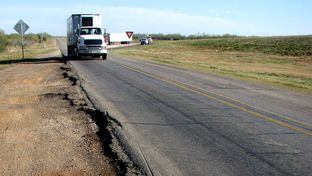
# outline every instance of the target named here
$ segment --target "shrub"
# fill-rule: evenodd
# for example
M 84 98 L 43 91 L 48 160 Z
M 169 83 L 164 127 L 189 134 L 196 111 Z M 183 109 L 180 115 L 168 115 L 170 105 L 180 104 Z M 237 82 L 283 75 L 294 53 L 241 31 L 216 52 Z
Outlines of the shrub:
M 38 33 L 37 35 L 39 42 L 40 43 L 44 41 L 47 41 L 47 39 L 51 38 L 51 34 L 50 36 L 49 34 L 45 32 L 46 33 Z
M 1 31 L 0 29 L 0 52 L 4 51 L 8 43 L 8 41 L 7 37 L 2 29 Z

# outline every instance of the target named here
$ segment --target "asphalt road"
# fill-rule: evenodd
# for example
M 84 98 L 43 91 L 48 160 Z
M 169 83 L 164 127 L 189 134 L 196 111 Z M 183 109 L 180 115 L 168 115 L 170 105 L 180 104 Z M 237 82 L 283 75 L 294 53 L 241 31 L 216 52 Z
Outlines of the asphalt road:
M 214 75 L 199 73 L 158 64 L 110 56 L 107 61 L 99 60 L 75 60 L 70 62 L 83 80 L 84 85 L 88 93 L 96 98 L 97 102 L 122 124 L 125 134 L 141 151 L 153 175 L 210 175 L 214 176 L 237 175 L 311 175 L 312 171 L 312 96 L 288 91 L 263 85 L 219 77 Z

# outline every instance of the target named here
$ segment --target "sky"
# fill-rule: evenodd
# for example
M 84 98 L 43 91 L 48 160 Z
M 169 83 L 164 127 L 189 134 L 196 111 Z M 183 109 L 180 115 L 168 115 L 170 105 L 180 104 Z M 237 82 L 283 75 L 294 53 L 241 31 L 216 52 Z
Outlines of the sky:
M 47 32 L 52 35 L 61 36 L 66 36 L 66 20 L 71 14 L 88 13 L 97 13 L 102 15 L 102 26 L 109 32 L 116 32 L 133 31 L 136 33 L 179 33 L 185 35 L 206 33 L 205 34 L 217 35 L 228 34 L 250 36 L 303 35 L 308 35 L 312 34 L 312 0 L 157 0 L 153 1 L 141 0 L 54 0 L 47 1 L 37 0 L 10 0 L 8 1 L 0 2 L 0 29 L 7 33 L 15 33 L 13 26 L 21 19 L 27 23 L 30 27 L 26 33 L 30 32 L 34 33 Z

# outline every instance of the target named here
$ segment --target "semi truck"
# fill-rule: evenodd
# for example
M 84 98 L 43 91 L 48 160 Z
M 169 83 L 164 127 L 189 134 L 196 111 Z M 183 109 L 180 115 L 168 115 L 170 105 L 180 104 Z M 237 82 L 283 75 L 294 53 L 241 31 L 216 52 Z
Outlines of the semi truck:
M 105 42 L 101 24 L 101 18 L 100 14 L 72 14 L 67 20 L 67 46 L 68 56 L 71 57 L 79 58 L 83 56 L 102 57 L 105 61 L 107 58 L 107 43 Z

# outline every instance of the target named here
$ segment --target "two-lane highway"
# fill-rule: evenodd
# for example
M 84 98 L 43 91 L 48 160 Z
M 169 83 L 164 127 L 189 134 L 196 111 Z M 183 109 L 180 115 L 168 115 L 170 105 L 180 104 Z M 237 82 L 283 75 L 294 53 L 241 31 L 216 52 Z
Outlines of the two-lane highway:
M 86 90 L 115 118 L 121 123 L 128 138 L 139 147 L 149 167 L 154 175 L 289 175 L 310 175 L 312 171 L 312 97 L 308 95 L 282 90 L 268 86 L 253 84 L 242 81 L 227 79 L 212 75 L 190 71 L 153 63 L 111 56 L 107 61 L 97 60 L 76 60 L 70 62 L 83 80 Z

